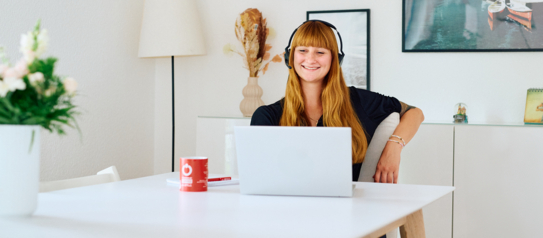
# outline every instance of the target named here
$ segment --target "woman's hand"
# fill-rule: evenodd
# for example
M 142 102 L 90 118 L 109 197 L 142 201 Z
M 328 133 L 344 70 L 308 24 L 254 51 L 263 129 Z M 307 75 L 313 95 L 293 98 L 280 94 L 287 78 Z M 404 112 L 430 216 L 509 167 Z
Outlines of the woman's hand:
M 376 172 L 374 176 L 374 181 L 377 183 L 397 183 L 399 171 L 400 161 L 400 156 L 402 148 L 400 144 L 393 142 L 388 141 L 386 145 L 380 158 L 376 168 Z
M 397 183 L 399 171 L 401 151 L 403 147 L 399 144 L 394 142 L 388 141 L 382 153 L 378 163 L 374 177 L 374 181 L 380 183 Z M 412 108 L 404 113 L 400 118 L 400 122 L 396 128 L 393 134 L 403 139 L 404 146 L 409 143 L 417 131 L 420 125 L 424 120 L 424 116 L 422 112 L 419 108 Z M 391 139 L 396 141 L 397 137 L 391 138 Z

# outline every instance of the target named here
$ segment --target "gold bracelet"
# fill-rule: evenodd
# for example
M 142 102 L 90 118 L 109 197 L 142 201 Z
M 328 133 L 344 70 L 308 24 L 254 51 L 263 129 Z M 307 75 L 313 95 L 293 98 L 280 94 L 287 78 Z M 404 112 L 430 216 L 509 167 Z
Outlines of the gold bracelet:
M 395 135 L 391 135 L 389 138 L 395 137 L 396 138 L 400 139 L 405 147 L 406 143 L 404 139 L 399 136 Z
M 405 147 L 404 143 L 403 145 L 402 142 L 394 140 L 389 139 L 388 141 L 397 143 L 403 147 L 401 148 Z

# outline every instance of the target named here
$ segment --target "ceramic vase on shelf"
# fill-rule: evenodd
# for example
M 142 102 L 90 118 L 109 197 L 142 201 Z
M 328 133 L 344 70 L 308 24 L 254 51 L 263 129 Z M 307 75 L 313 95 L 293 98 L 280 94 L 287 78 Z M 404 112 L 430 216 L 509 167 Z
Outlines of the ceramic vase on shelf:
M 29 216 L 33 214 L 37 206 L 37 198 L 39 190 L 39 177 L 40 165 L 39 161 L 40 155 L 40 126 L 34 125 L 0 125 L 0 217 Z
M 265 104 L 261 99 L 263 92 L 262 88 L 258 84 L 258 77 L 248 77 L 248 83 L 243 89 L 242 93 L 244 97 L 240 104 L 240 109 L 243 114 L 243 116 L 247 117 L 251 117 L 255 110 L 261 106 Z

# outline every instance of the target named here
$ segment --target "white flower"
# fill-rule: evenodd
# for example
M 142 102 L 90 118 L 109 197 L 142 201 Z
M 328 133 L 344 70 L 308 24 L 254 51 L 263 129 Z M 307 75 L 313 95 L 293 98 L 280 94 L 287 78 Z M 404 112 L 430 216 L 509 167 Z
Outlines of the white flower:
M 49 42 L 49 38 L 46 29 L 41 29 L 37 37 L 37 42 L 38 46 L 36 50 L 35 51 L 36 57 L 38 57 L 43 54 L 46 50 Z
M 35 32 L 29 32 L 21 36 L 20 45 L 20 52 L 23 53 L 24 57 L 29 64 L 33 62 L 35 58 L 40 57 L 46 50 L 49 42 L 49 38 L 47 34 L 47 30 L 43 29 L 38 32 L 34 31 Z
M 77 88 L 77 82 L 72 77 L 68 77 L 64 79 L 63 84 L 63 85 L 65 89 L 68 94 L 74 94 Z
M 34 39 L 33 34 L 32 32 L 28 32 L 25 36 L 25 34 L 21 35 L 20 45 L 20 49 L 21 53 L 25 54 L 29 51 L 33 51 Z
M 51 87 L 45 91 L 44 94 L 46 97 L 52 96 L 51 95 L 56 91 L 56 87 Z
M 28 65 L 27 61 L 23 58 L 17 62 L 17 63 L 14 68 L 20 76 L 17 78 L 21 78 L 25 75 L 29 73 L 28 66 Z
M 32 50 L 28 50 L 24 53 L 23 53 L 25 61 L 29 64 L 28 65 L 32 64 L 35 59 L 36 59 L 36 55 Z
M 18 63 L 12 68 L 8 68 L 4 69 L 3 73 L 3 77 L 6 78 L 23 78 L 24 75 L 28 74 L 28 66 L 25 60 L 23 59 L 22 59 L 18 61 Z
M 7 85 L 7 84 L 4 83 L 4 81 L 0 80 L 0 97 L 5 97 L 9 91 L 9 89 Z
M 4 79 L 4 84 L 6 84 L 9 90 L 10 91 L 14 91 L 18 89 L 20 90 L 24 90 L 26 87 L 26 85 L 22 79 L 18 78 L 9 77 Z
M 43 73 L 39 72 L 36 72 L 36 73 L 28 75 L 28 80 L 29 78 L 30 83 L 41 82 L 44 80 L 44 76 Z
M 6 65 L 2 64 L 1 66 L 0 64 L 0 78 L 3 78 L 4 72 L 5 72 L 10 68 Z
M 6 68 L 8 69 L 4 70 L 3 74 L 3 78 L 8 78 L 10 77 L 17 78 L 18 74 L 14 68 Z

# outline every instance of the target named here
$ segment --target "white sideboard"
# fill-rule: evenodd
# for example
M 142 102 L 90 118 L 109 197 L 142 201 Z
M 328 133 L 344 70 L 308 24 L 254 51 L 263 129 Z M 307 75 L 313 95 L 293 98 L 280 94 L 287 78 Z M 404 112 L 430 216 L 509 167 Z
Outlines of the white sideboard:
M 490 237 L 496 238 L 523 237 L 535 237 L 538 233 L 539 225 L 543 223 L 543 181 L 543 145 L 543 126 L 434 123 L 423 123 L 414 139 L 403 149 L 398 183 L 407 184 L 456 186 L 456 191 L 423 209 L 427 237 L 440 238 Z M 220 173 L 237 176 L 233 130 L 234 126 L 248 126 L 251 118 L 235 117 L 198 117 L 197 140 L 196 151 L 198 155 L 209 156 L 210 173 Z
M 399 176 L 398 182 L 402 184 L 411 184 L 434 185 L 453 186 L 453 149 L 454 127 L 451 125 L 442 125 L 422 124 L 416 135 L 402 151 Z M 450 194 L 423 208 L 423 215 L 426 233 L 426 237 L 431 238 L 451 238 L 452 230 L 452 194 Z
M 541 237 L 541 226 L 543 222 L 543 126 L 457 126 L 455 131 L 454 182 L 454 223 L 453 233 L 455 238 L 466 237 L 488 237 L 499 238 L 522 237 Z

